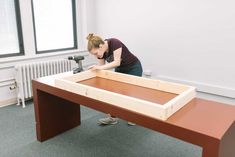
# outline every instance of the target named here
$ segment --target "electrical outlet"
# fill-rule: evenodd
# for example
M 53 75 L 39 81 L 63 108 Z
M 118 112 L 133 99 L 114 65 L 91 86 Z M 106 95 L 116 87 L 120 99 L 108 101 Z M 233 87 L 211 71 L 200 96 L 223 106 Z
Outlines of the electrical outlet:
M 152 75 L 152 71 L 149 69 L 147 69 L 143 71 L 143 75 L 146 77 L 151 77 Z

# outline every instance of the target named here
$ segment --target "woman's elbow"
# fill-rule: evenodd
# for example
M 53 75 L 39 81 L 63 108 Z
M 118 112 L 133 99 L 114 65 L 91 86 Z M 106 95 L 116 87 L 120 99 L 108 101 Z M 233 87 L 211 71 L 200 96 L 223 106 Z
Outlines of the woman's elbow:
M 116 61 L 115 64 L 116 68 L 117 67 L 121 65 L 121 61 Z

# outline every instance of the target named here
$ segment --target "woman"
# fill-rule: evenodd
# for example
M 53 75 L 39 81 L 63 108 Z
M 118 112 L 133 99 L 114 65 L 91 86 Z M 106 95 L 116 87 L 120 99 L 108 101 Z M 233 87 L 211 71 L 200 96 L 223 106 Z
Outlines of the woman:
M 138 58 L 130 52 L 126 46 L 119 40 L 114 38 L 111 38 L 103 40 L 102 38 L 98 36 L 93 34 L 89 34 L 87 37 L 88 43 L 88 50 L 92 55 L 96 56 L 99 61 L 99 65 L 95 65 L 90 68 L 92 70 L 105 70 L 115 68 L 115 72 L 117 72 L 138 76 L 142 76 L 142 67 L 140 62 Z M 99 123 L 107 125 L 112 124 L 117 124 L 117 118 L 113 117 L 109 114 L 108 114 L 106 118 L 99 119 Z M 134 125 L 133 123 L 129 122 L 127 123 L 130 125 Z M 105 61 L 107 62 L 105 65 Z

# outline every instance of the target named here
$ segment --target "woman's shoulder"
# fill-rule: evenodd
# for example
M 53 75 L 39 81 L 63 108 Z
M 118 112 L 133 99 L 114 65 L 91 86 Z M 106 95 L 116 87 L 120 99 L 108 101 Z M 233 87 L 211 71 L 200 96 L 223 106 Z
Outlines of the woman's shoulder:
M 112 48 L 115 49 L 119 48 L 123 46 L 123 44 L 119 39 L 115 38 L 110 38 L 108 39 L 107 40 L 109 47 L 110 45 L 111 50 Z
M 108 39 L 107 39 L 109 50 L 112 52 L 118 49 L 118 48 L 122 48 L 123 46 L 123 44 L 119 39 L 115 38 L 110 38 Z
M 108 39 L 104 39 L 107 40 L 109 42 L 121 42 L 119 39 L 115 38 L 106 38 Z

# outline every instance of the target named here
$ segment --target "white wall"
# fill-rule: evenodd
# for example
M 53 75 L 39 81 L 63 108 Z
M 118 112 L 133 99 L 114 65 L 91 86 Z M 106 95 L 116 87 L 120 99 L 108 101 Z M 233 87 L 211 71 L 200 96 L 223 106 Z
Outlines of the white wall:
M 174 0 L 117 0 L 99 0 L 96 4 L 96 33 L 106 37 L 116 37 L 122 40 L 141 60 L 145 69 L 149 69 L 153 71 L 153 76 L 174 81 L 177 81 L 194 85 L 201 91 L 235 98 L 235 44 L 235 1 L 229 0 L 219 1 L 221 0 L 199 0 L 195 1 L 181 0 L 176 1 Z
M 89 9 L 94 5 L 93 0 L 77 0 L 77 15 L 78 45 L 79 49 L 61 52 L 57 52 L 35 55 L 35 48 L 33 28 L 32 17 L 31 4 L 31 0 L 20 0 L 21 19 L 22 21 L 23 36 L 25 51 L 25 56 L 10 57 L 4 58 L 0 58 L 0 106 L 3 106 L 15 103 L 16 101 L 16 90 L 9 90 L 9 87 L 13 86 L 15 80 L 14 77 L 14 67 L 15 65 L 27 62 L 33 62 L 58 59 L 63 58 L 67 58 L 67 56 L 76 54 L 85 55 L 85 59 L 83 63 L 84 66 L 87 66 L 95 62 L 94 58 L 90 56 L 86 50 L 86 42 L 85 38 L 88 32 L 94 31 L 94 23 L 93 25 L 94 20 L 92 20 L 94 12 L 94 9 Z
M 94 32 L 106 37 L 116 37 L 121 39 L 141 60 L 145 69 L 149 69 L 153 71 L 153 76 L 161 78 L 195 85 L 201 91 L 227 96 L 235 97 L 235 63 L 233 61 L 235 57 L 235 47 L 233 43 L 235 43 L 235 12 L 233 8 L 235 2 L 231 0 L 219 1 L 218 0 L 194 1 L 181 0 L 177 1 L 169 0 L 165 1 L 151 0 L 98 0 L 78 0 L 77 8 L 78 12 L 78 33 L 79 39 L 78 44 L 80 49 L 76 51 L 61 52 L 50 54 L 45 54 L 35 55 L 35 50 L 32 23 L 31 10 L 31 0 L 20 0 L 21 9 L 25 51 L 26 55 L 21 57 L 0 58 L 0 106 L 6 104 L 12 103 L 16 97 L 15 91 L 10 91 L 9 88 L 14 82 L 14 71 L 13 66 L 20 63 L 60 58 L 65 58 L 66 56 L 80 53 L 84 54 L 84 49 L 86 49 L 86 42 L 85 37 L 90 32 Z M 94 63 L 94 58 L 89 56 L 84 63 L 86 65 Z M 230 102 L 235 102 L 235 99 L 230 99 Z

